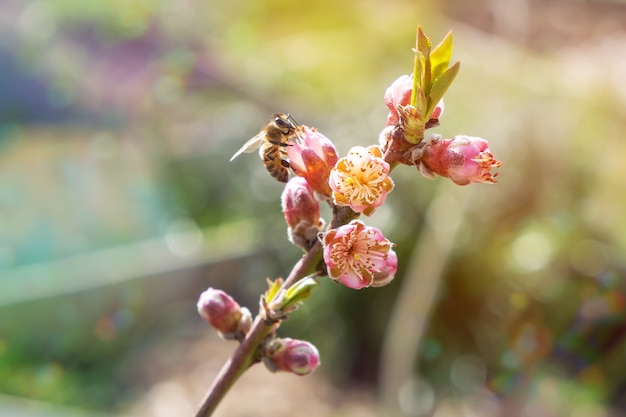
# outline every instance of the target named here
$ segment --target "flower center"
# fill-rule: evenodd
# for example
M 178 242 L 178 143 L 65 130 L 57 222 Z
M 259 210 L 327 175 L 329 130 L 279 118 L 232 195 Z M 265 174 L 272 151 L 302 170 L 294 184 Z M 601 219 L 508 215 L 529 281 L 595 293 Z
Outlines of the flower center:
M 357 158 L 352 158 L 346 161 L 345 169 L 341 171 L 341 176 L 343 180 L 338 185 L 339 192 L 353 201 L 360 201 L 366 204 L 370 204 L 376 201 L 380 196 L 382 192 L 383 182 L 386 177 L 385 167 L 372 157 L 364 157 L 361 155 L 353 155 Z
M 371 236 L 373 232 L 369 230 L 364 231 L 353 232 L 344 238 L 343 242 L 335 244 L 332 253 L 333 262 L 342 270 L 348 269 L 357 272 L 360 276 L 364 273 L 372 274 L 380 272 L 380 260 L 384 261 L 387 257 L 386 253 L 388 247 L 379 243 Z

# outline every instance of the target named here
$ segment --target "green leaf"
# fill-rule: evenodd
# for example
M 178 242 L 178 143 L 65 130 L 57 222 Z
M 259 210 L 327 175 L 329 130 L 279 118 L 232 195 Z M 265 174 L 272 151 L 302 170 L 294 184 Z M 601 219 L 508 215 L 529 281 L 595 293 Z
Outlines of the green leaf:
M 311 294 L 312 288 L 320 284 L 312 277 L 308 277 L 299 281 L 288 289 L 286 291 L 285 295 L 285 299 L 283 303 L 279 308 L 284 309 L 293 306 L 303 301 L 308 298 Z
M 437 79 L 443 74 L 448 67 L 451 58 L 453 47 L 453 36 L 452 31 L 449 31 L 444 38 L 432 51 L 430 57 L 432 69 L 431 71 L 432 79 Z
M 426 113 L 428 106 L 428 102 L 427 98 L 423 89 L 418 87 L 418 89 L 416 97 L 416 102 L 414 106 L 416 107 L 420 115 L 424 115 Z
M 432 113 L 436 105 L 444 95 L 454 80 L 460 68 L 460 62 L 457 62 L 444 72 L 432 83 L 432 87 L 429 93 L 429 101 L 428 108 L 425 114 L 425 120 L 429 120 Z
M 422 68 L 423 68 L 420 57 L 420 53 L 416 50 L 414 50 L 415 54 L 414 62 L 413 79 L 412 93 L 411 98 L 410 105 L 415 106 L 416 98 L 418 89 L 421 89 L 422 73 Z
M 430 59 L 431 49 L 432 45 L 430 39 L 426 36 L 422 30 L 421 26 L 418 26 L 417 39 L 417 46 L 418 54 L 422 64 L 420 81 L 421 80 L 421 88 L 427 93 L 430 91 L 432 78 L 431 75 L 431 64 Z
M 430 39 L 426 36 L 422 30 L 421 26 L 418 26 L 417 39 L 417 49 L 424 57 L 428 57 L 430 54 L 432 45 Z
M 283 281 L 281 278 L 277 278 L 275 281 L 271 281 L 268 277 L 266 281 L 268 285 L 268 289 L 265 294 L 266 300 L 270 301 L 277 295 L 282 285 Z

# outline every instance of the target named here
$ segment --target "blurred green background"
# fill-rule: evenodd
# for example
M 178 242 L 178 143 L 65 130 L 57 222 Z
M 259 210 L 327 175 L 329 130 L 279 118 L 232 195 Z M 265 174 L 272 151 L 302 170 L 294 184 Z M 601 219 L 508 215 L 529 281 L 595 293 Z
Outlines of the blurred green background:
M 309 415 L 374 415 L 374 410 L 400 416 L 626 416 L 626 163 L 626 5 L 623 1 L 505 0 L 419 2 L 413 1 L 201 1 L 116 0 L 88 2 L 73 0 L 32 1 L 4 0 L 0 6 L 0 388 L 0 415 L 190 415 L 233 345 L 217 341 L 195 313 L 197 294 L 208 286 L 223 288 L 254 311 L 266 277 L 285 275 L 301 253 L 288 244 L 279 204 L 281 186 L 268 176 L 256 155 L 227 160 L 275 111 L 291 112 L 301 123 L 319 128 L 343 154 L 352 146 L 374 144 L 387 116 L 382 93 L 398 76 L 411 72 L 415 31 L 418 23 L 435 44 L 452 29 L 461 72 L 446 97 L 446 111 L 435 131 L 447 137 L 462 133 L 486 138 L 503 165 L 496 185 L 455 186 L 442 177 L 432 182 L 405 166 L 394 171 L 395 191 L 367 223 L 380 227 L 397 246 L 401 269 L 389 287 L 354 292 L 325 280 L 311 300 L 286 323 L 280 334 L 310 340 L 321 349 L 322 366 L 312 379 L 288 379 L 263 373 L 316 396 L 281 396 L 277 404 L 327 403 Z M 246 411 L 225 404 L 221 415 L 292 415 L 267 405 L 260 412 L 249 392 L 237 387 L 231 395 L 253 405 Z

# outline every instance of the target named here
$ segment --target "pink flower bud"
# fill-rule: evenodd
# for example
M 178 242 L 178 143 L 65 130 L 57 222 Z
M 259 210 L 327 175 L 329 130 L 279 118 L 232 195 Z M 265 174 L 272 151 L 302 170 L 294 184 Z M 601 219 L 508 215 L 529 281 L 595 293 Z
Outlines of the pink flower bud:
M 293 373 L 297 375 L 306 375 L 314 371 L 320 363 L 319 353 L 316 347 L 312 344 L 308 342 L 289 338 L 275 339 L 268 344 L 266 351 L 266 355 L 263 359 L 265 364 L 271 372 L 281 371 L 285 371 Z
M 314 128 L 310 128 L 306 126 L 301 126 L 299 133 L 300 141 L 296 141 L 290 144 L 287 149 L 290 165 L 296 175 L 305 178 L 314 191 L 324 196 L 330 197 L 331 193 L 328 183 L 328 177 L 338 158 L 336 150 L 332 142 L 326 137 Z
M 353 220 L 348 224 L 328 231 L 323 237 L 324 249 L 323 256 L 327 267 L 329 276 L 333 279 L 339 281 L 349 288 L 358 289 L 371 286 L 381 286 L 390 282 L 393 278 L 397 269 L 397 257 L 392 248 L 393 244 L 387 240 L 379 229 L 367 226 L 359 220 Z
M 209 288 L 200 295 L 197 305 L 198 313 L 223 335 L 228 335 L 238 331 L 243 316 L 242 309 L 236 301 L 224 291 L 212 288 Z
M 389 110 L 386 126 L 394 126 L 399 123 L 401 118 L 398 110 L 398 106 L 409 106 L 411 100 L 413 85 L 413 80 L 412 76 L 407 75 L 403 75 L 395 80 L 390 87 L 387 88 L 384 97 L 385 104 Z M 442 98 L 433 111 L 429 119 L 434 122 L 439 119 L 443 113 L 444 109 L 444 103 Z
M 400 118 L 397 109 L 398 105 L 406 106 L 410 104 L 412 94 L 413 80 L 411 76 L 407 75 L 402 75 L 392 83 L 391 87 L 388 87 L 384 95 L 384 100 L 385 104 L 390 111 L 387 120 L 386 126 L 395 125 L 399 122 Z
M 491 168 L 500 168 L 501 162 L 496 160 L 488 146 L 488 141 L 481 138 L 462 135 L 458 135 L 451 139 L 442 139 L 434 134 L 423 148 L 423 152 L 420 162 L 420 169 L 425 176 L 430 176 L 434 173 L 449 178 L 458 185 L 466 185 L 472 182 L 481 183 L 495 183 L 497 174 L 491 174 Z
M 299 177 L 293 177 L 286 185 L 281 196 L 281 203 L 285 219 L 288 225 L 288 235 L 291 242 L 307 251 L 317 239 L 317 234 L 323 228 L 324 223 L 320 218 L 320 207 L 319 203 L 315 198 L 314 193 L 306 179 Z

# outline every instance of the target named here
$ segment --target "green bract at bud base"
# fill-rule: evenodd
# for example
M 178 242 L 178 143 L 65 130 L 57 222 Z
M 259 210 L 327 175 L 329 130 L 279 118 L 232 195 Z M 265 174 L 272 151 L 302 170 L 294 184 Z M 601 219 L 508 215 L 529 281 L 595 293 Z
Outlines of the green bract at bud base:
M 296 310 L 302 302 L 311 296 L 312 288 L 320 284 L 311 276 L 299 281 L 287 289 L 280 289 L 283 281 L 280 277 L 275 282 L 268 280 L 269 288 L 265 295 L 261 297 L 260 304 L 261 315 L 265 321 L 270 323 L 277 322 L 286 318 L 288 314 Z

